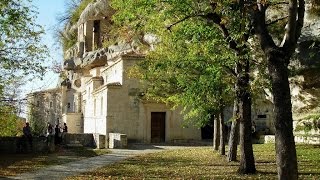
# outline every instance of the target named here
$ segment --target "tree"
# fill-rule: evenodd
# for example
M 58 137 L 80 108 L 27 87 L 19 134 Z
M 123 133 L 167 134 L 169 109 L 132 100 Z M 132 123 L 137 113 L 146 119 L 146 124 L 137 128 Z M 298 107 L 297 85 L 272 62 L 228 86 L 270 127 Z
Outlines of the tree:
M 117 11 L 114 19 L 121 22 L 119 30 L 123 33 L 123 37 L 127 37 L 132 40 L 132 34 L 136 34 L 140 35 L 146 32 L 155 34 L 162 39 L 164 36 L 163 32 L 158 32 L 165 30 L 164 27 L 172 33 L 176 33 L 176 29 L 188 23 L 190 24 L 199 22 L 203 22 L 205 28 L 199 28 L 200 33 L 196 34 L 197 36 L 207 32 L 216 35 L 212 37 L 211 41 L 223 40 L 220 45 L 214 46 L 216 43 L 211 46 L 210 50 L 220 49 L 218 47 L 224 47 L 225 55 L 235 54 L 237 60 L 231 65 L 214 66 L 226 68 L 232 75 L 236 76 L 236 97 L 239 101 L 239 114 L 241 134 L 240 142 L 241 146 L 241 158 L 239 170 L 240 173 L 253 173 L 256 171 L 254 161 L 251 137 L 251 100 L 249 78 L 249 50 L 246 44 L 249 36 L 247 33 L 248 19 L 244 12 L 245 5 L 243 1 L 236 3 L 233 1 L 217 1 L 216 3 L 211 1 L 165 1 L 163 2 L 138 0 L 140 1 L 128 1 L 113 1 L 112 5 Z M 186 27 L 181 34 L 186 34 L 190 33 Z M 199 49 L 197 46 L 201 45 L 202 41 L 193 46 Z M 203 31 L 208 27 L 212 31 Z M 143 38 L 138 38 L 143 42 Z M 213 82 L 213 78 L 208 81 Z M 215 56 L 213 52 L 211 57 Z M 181 59 L 185 59 L 184 55 Z M 222 58 L 219 62 L 223 62 Z M 215 93 L 217 91 L 209 91 Z M 133 33 L 138 31 L 140 33 Z M 193 43 L 191 40 L 189 43 Z
M 0 122 L 1 126 L 5 126 L 10 133 L 6 134 L 15 135 L 17 127 L 21 128 L 14 123 L 18 121 L 19 109 L 19 103 L 17 103 L 17 88 L 12 88 L 17 84 L 17 80 L 29 75 L 43 75 L 46 69 L 44 64 L 42 63 L 47 56 L 47 48 L 41 42 L 41 36 L 44 32 L 40 26 L 34 23 L 36 16 L 36 12 L 28 4 L 31 0 L 0 0 L 0 102 L 1 100 L 0 109 L 0 116 L 5 118 Z
M 283 39 L 281 43 L 276 43 L 272 36 L 270 29 L 268 29 L 269 22 L 266 21 L 267 17 L 267 9 L 273 5 L 272 2 L 261 1 L 260 3 L 255 4 L 251 4 L 253 8 L 251 10 L 252 21 L 254 29 L 254 32 L 258 39 L 261 47 L 267 60 L 268 69 L 271 80 L 273 98 L 275 109 L 274 108 L 275 118 L 274 123 L 275 127 L 276 149 L 278 172 L 278 179 L 298 179 L 297 160 L 293 131 L 293 127 L 292 110 L 290 90 L 288 78 L 288 66 L 291 57 L 295 50 L 298 39 L 301 33 L 301 30 L 303 26 L 304 16 L 304 6 L 305 8 L 304 0 L 288 0 L 288 7 L 286 11 L 288 16 L 282 19 L 286 19 L 286 28 L 283 28 L 284 34 Z M 274 23 L 279 21 L 280 17 L 278 20 L 273 21 Z
M 42 63 L 47 56 L 47 48 L 41 42 L 41 36 L 44 32 L 40 26 L 34 23 L 36 17 L 36 13 L 28 4 L 31 0 L 0 0 L 0 78 L 1 86 L 5 86 L 7 82 L 20 76 L 24 76 L 32 74 L 38 74 L 42 75 L 45 71 L 45 67 Z
M 30 104 L 29 111 L 29 119 L 30 125 L 32 132 L 33 135 L 43 135 L 45 133 L 46 127 L 46 123 L 44 119 L 42 119 L 41 112 L 38 106 L 34 104 Z
M 5 136 L 16 136 L 22 133 L 23 122 L 19 115 L 21 112 L 21 107 L 23 102 L 24 104 L 24 100 L 19 98 L 21 91 L 20 89 L 22 84 L 21 79 L 17 78 L 6 82 L 5 86 L 3 86 L 0 95 L 0 127 L 0 135 Z
M 228 152 L 227 159 L 230 163 L 232 161 L 236 161 L 237 157 L 237 147 L 239 136 L 239 115 L 239 104 L 237 101 L 237 99 L 236 98 L 234 102 L 233 113 L 233 118 L 230 132 L 228 146 Z
M 5 102 L 0 102 L 0 115 L 1 113 L 0 120 L 0 136 L 16 136 L 22 133 L 22 126 L 23 122 L 16 114 L 16 109 Z

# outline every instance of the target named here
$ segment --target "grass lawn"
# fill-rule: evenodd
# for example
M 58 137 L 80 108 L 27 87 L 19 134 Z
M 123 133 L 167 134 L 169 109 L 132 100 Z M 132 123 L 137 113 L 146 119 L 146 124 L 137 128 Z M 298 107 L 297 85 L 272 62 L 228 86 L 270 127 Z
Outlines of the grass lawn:
M 52 153 L 32 154 L 0 154 L 0 178 L 4 176 L 14 176 L 18 174 L 39 169 L 51 165 L 55 165 L 62 164 L 70 162 L 107 153 L 110 151 L 106 149 L 102 150 L 97 150 L 89 148 L 81 147 L 64 148 L 60 147 L 61 148 L 57 148 L 56 152 Z
M 277 179 L 277 177 L 274 148 L 274 144 L 258 144 L 254 146 L 254 151 L 256 163 L 257 174 L 253 175 L 238 175 L 237 172 L 238 163 L 234 162 L 228 163 L 225 156 L 221 156 L 209 147 L 162 151 L 157 153 L 143 155 L 128 159 L 115 164 L 104 167 L 92 172 L 87 172 L 78 176 L 67 178 L 70 179 Z M 299 179 L 320 179 L 320 146 L 306 145 L 297 145 L 297 150 L 299 165 Z

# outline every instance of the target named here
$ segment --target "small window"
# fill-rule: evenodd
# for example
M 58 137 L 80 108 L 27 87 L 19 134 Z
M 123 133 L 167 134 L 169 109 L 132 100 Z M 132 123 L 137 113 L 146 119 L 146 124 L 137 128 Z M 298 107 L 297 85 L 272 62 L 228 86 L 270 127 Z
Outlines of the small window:
M 54 107 L 53 106 L 53 102 L 51 100 L 50 104 L 50 108 Z
M 258 115 L 258 118 L 264 118 L 268 117 L 264 114 L 265 115 Z
M 71 108 L 71 104 L 69 102 L 67 105 L 68 110 L 69 109 Z
M 96 99 L 94 99 L 94 113 L 93 111 L 95 117 L 96 115 Z
M 101 106 L 100 115 L 103 115 L 103 97 L 101 97 Z

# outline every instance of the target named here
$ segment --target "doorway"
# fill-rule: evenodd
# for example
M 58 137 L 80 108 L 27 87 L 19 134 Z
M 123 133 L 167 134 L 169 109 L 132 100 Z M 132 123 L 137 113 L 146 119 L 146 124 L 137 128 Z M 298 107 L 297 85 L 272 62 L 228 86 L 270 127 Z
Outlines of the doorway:
M 158 143 L 165 142 L 165 121 L 166 113 L 164 112 L 151 112 L 151 143 Z
M 213 138 L 213 125 L 209 124 L 210 125 L 207 125 L 203 127 L 201 127 L 201 136 L 202 140 L 212 140 Z

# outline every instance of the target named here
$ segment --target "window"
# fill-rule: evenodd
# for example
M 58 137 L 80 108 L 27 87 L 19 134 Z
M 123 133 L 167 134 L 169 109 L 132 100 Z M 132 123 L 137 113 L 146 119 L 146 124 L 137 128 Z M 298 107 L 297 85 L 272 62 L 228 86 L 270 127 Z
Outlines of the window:
M 96 116 L 96 99 L 94 99 L 94 116 Z
M 103 115 L 103 97 L 101 97 L 101 102 L 100 115 Z
M 54 107 L 53 106 L 53 102 L 51 100 L 50 104 L 50 108 Z
M 258 118 L 264 118 L 268 117 L 264 114 L 265 115 L 258 115 Z
M 71 104 L 69 102 L 67 105 L 68 110 L 69 109 L 71 108 Z

